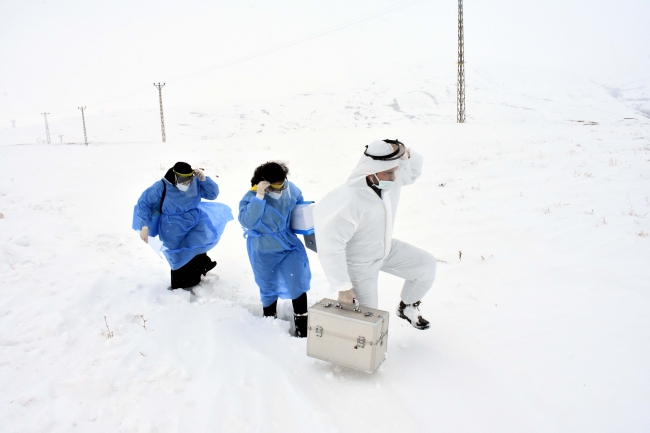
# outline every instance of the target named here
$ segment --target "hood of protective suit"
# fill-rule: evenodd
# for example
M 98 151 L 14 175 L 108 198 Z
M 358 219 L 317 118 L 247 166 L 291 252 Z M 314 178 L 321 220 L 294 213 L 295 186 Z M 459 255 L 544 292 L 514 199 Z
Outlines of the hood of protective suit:
M 387 161 L 375 160 L 365 155 L 362 155 L 356 167 L 348 178 L 347 185 L 351 188 L 367 188 L 366 176 L 391 169 L 395 167 L 399 166 L 399 160 Z M 394 152 L 394 151 L 391 145 L 381 140 L 377 140 L 368 145 L 367 153 L 378 156 L 384 155 L 388 155 Z

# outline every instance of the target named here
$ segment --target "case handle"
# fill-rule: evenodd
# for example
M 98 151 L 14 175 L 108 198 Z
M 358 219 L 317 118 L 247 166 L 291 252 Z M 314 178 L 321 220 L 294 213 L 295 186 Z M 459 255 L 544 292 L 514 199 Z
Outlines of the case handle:
M 354 307 L 352 311 L 359 313 L 361 313 L 359 301 L 355 298 L 353 298 L 353 303 Z M 336 300 L 337 304 L 336 307 L 340 309 L 344 309 L 340 301 Z

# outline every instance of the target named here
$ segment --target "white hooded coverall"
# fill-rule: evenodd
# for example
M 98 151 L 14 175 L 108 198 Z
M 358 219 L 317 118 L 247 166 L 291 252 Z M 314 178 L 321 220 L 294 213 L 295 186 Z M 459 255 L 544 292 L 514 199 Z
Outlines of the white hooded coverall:
M 393 223 L 402 187 L 413 183 L 421 174 L 423 157 L 411 149 L 409 157 L 392 161 L 375 160 L 363 155 L 347 182 L 330 192 L 320 201 L 316 203 L 314 210 L 315 231 L 318 247 L 318 257 L 333 291 L 342 291 L 353 289 L 361 305 L 373 308 L 378 307 L 378 274 L 380 270 L 405 279 L 401 294 L 402 301 L 407 305 L 421 300 L 431 287 L 435 278 L 436 260 L 432 254 L 396 239 L 392 239 Z M 388 192 L 382 190 L 382 199 L 366 184 L 366 176 L 390 169 L 399 166 L 393 186 Z M 374 155 L 387 155 L 393 152 L 391 145 L 382 141 L 375 141 L 368 146 L 368 153 Z

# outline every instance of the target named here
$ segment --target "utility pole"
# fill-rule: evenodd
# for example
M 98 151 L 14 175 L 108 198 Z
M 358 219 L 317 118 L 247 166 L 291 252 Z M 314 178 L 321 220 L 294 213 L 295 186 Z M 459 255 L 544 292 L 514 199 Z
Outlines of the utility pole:
M 82 116 L 82 121 L 83 123 L 84 135 L 85 144 L 87 147 L 88 143 L 86 129 L 85 121 L 84 110 L 88 107 L 83 106 L 81 107 L 77 107 L 81 110 Z
M 465 114 L 465 80 L 464 57 L 464 35 L 463 12 L 463 0 L 458 0 L 458 61 L 457 96 L 457 123 L 465 123 L 466 119 Z
M 46 133 L 47 143 L 51 143 L 49 128 L 48 122 L 47 119 L 47 115 L 51 113 L 44 113 L 46 112 L 40 114 L 44 115 L 45 121 Z
M 163 86 L 164 87 L 165 83 L 160 84 L 160 83 L 156 84 L 155 82 L 154 85 L 159 91 L 160 114 L 161 121 L 162 137 L 162 142 L 164 143 L 166 142 L 166 138 L 164 122 L 163 107 L 162 99 L 162 95 L 161 91 Z
M 12 127 L 15 128 L 16 126 L 16 120 L 11 119 L 13 120 L 11 120 L 12 124 Z
M 61 139 L 61 144 L 63 144 L 63 143 L 62 139 L 64 135 L 59 135 L 60 141 Z

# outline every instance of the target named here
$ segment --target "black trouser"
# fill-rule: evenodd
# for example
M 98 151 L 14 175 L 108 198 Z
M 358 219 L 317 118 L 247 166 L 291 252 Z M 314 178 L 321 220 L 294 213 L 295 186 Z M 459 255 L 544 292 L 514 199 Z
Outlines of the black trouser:
M 195 256 L 184 266 L 176 270 L 171 270 L 171 288 L 174 289 L 183 288 L 183 289 L 192 287 L 198 285 L 201 280 L 201 275 L 204 275 L 217 264 L 207 256 L 206 252 Z
M 297 298 L 292 300 L 294 314 L 303 314 L 307 313 L 308 308 L 307 301 L 307 297 L 306 293 L 304 293 Z M 274 303 L 267 307 L 263 308 L 265 318 L 266 317 L 271 317 L 276 316 L 277 308 L 277 300 Z

